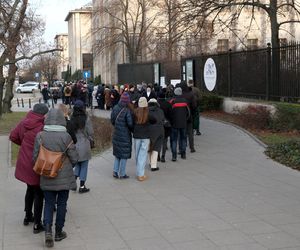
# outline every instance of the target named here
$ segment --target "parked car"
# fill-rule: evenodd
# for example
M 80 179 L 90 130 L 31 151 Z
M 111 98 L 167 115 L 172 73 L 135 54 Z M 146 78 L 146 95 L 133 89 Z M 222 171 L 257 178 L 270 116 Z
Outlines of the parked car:
M 37 82 L 33 82 L 33 81 L 31 82 L 27 82 L 23 84 L 21 84 L 16 88 L 16 92 L 19 93 L 31 92 L 32 93 L 39 90 L 39 83 Z

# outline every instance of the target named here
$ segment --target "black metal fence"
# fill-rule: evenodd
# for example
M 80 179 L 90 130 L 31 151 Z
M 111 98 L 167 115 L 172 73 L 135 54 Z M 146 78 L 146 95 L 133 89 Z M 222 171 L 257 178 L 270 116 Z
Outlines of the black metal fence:
M 217 80 L 215 89 L 211 92 L 224 96 L 253 98 L 271 100 L 282 100 L 296 102 L 300 100 L 300 43 L 291 43 L 287 45 L 274 49 L 269 46 L 264 49 L 252 50 L 236 52 L 228 51 L 228 53 L 209 55 L 203 55 L 195 57 L 187 58 L 182 59 L 181 64 L 182 79 L 185 80 L 193 79 L 197 86 L 203 90 L 208 92 L 204 80 L 204 66 L 207 59 L 212 58 L 215 63 L 217 71 Z
M 165 82 L 170 82 L 171 79 L 180 79 L 180 61 L 166 61 L 162 62 L 149 62 L 145 63 L 127 64 L 118 64 L 118 84 L 126 84 L 131 83 L 135 84 L 143 82 L 148 83 L 154 83 L 161 84 L 161 80 L 163 76 Z

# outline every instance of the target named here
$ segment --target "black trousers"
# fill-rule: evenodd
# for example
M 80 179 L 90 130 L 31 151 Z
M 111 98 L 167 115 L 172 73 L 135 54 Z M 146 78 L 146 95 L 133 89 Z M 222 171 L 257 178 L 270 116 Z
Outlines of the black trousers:
M 187 137 L 189 144 L 190 150 L 193 150 L 194 148 L 194 137 L 193 124 L 192 122 L 188 122 L 187 125 Z
M 32 216 L 32 208 L 34 204 L 34 223 L 36 224 L 41 222 L 42 213 L 43 209 L 43 201 L 44 197 L 43 192 L 40 188 L 40 186 L 36 186 L 28 185 L 27 183 L 27 188 L 25 196 L 25 208 L 26 216 Z

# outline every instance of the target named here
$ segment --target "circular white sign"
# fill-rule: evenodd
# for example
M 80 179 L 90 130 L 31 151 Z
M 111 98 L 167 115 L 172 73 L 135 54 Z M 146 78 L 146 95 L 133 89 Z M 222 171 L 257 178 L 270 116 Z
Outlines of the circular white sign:
M 216 85 L 217 77 L 217 69 L 214 61 L 212 58 L 208 58 L 206 62 L 205 61 L 204 70 L 204 80 L 206 87 L 209 91 L 213 91 Z

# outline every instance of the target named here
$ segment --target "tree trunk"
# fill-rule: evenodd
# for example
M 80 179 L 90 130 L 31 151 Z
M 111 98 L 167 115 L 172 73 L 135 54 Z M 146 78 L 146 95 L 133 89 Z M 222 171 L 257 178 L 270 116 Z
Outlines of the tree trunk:
M 7 113 L 11 112 L 11 108 L 12 104 L 11 103 L 14 96 L 13 91 L 14 84 L 16 72 L 17 72 L 17 66 L 14 64 L 10 64 L 9 66 L 8 75 L 8 79 L 6 87 L 5 96 L 3 100 L 3 113 Z
M 4 93 L 4 89 L 5 79 L 3 76 L 3 66 L 0 66 L 0 98 L 1 96 L 0 103 L 0 118 L 2 117 L 3 111 L 2 101 Z

